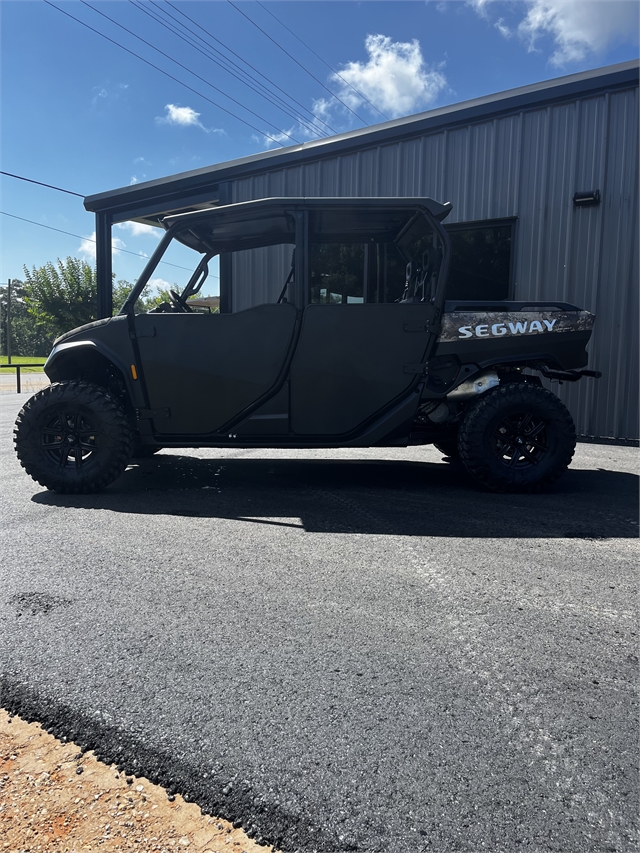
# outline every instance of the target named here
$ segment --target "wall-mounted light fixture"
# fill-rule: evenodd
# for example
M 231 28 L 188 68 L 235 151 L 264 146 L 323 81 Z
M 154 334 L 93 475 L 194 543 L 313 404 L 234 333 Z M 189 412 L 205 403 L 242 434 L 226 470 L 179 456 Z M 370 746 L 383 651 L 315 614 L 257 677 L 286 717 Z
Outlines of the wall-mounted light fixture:
M 573 197 L 574 205 L 583 207 L 584 206 L 595 206 L 600 204 L 601 197 L 599 189 L 594 191 L 580 192 L 576 192 Z

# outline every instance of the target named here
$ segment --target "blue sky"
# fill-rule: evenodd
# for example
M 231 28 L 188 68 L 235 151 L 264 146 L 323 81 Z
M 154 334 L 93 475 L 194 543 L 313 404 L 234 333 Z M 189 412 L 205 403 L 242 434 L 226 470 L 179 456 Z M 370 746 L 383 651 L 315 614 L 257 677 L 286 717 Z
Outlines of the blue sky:
M 2 170 L 88 195 L 309 139 L 404 115 L 551 78 L 638 57 L 638 4 L 633 0 L 460 0 L 351 2 L 303 0 L 272 2 L 249 0 L 143 0 L 50 0 L 58 9 L 43 0 L 1 0 L 0 5 L 2 81 Z M 70 236 L 2 215 L 1 281 L 23 277 L 22 269 L 72 255 L 92 261 L 93 216 L 84 211 L 81 198 L 1 176 L 1 211 L 76 235 Z M 127 225 L 114 229 L 114 268 L 118 277 L 134 281 L 157 241 L 155 231 Z M 272 92 L 270 101 L 211 61 L 213 47 Z M 202 53 L 160 23 L 178 29 L 182 23 L 197 35 L 180 31 L 203 49 Z M 166 266 L 157 272 L 169 284 L 181 281 L 180 271 Z M 177 79 L 172 79 L 112 42 L 118 43 Z M 75 20 L 70 15 L 110 38 L 112 43 Z M 188 259 L 179 253 L 172 259 L 179 264 Z M 286 111 L 272 102 L 284 98 Z M 320 56 L 315 56 L 294 34 Z

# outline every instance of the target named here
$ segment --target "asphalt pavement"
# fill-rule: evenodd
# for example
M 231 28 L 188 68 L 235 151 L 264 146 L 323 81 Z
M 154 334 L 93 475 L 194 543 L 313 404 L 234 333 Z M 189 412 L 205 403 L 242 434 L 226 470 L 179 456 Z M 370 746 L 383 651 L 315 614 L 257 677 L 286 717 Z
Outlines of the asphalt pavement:
M 25 396 L 4 394 L 0 400 L 3 523 L 0 598 L 1 705 L 97 751 L 99 756 L 184 794 L 208 812 L 240 822 L 252 836 L 290 851 L 417 853 L 421 851 L 563 851 L 637 851 L 637 707 L 633 690 L 638 664 L 635 594 L 638 553 L 638 449 L 580 444 L 572 468 L 548 494 L 523 496 L 488 494 L 432 448 L 301 451 L 219 450 L 170 451 L 133 465 L 99 496 L 61 496 L 45 491 L 20 470 L 11 446 L 11 425 Z
M 32 394 L 49 384 L 49 378 L 42 372 L 29 372 L 24 369 L 21 373 L 21 389 L 22 393 Z M 16 370 L 5 369 L 0 370 L 0 394 L 15 394 L 17 389 Z

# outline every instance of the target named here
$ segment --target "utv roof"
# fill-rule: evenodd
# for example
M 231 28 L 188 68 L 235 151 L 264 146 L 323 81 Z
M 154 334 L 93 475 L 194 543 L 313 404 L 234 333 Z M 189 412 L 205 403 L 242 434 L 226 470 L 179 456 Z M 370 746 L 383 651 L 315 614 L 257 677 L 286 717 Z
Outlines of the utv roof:
M 394 198 L 322 197 L 318 198 L 290 197 L 280 197 L 255 200 L 164 217 L 161 224 L 167 229 L 176 228 L 176 239 L 197 251 L 216 253 L 243 248 L 247 249 L 270 244 L 291 243 L 295 241 L 295 212 L 300 211 L 311 211 L 310 230 L 316 240 L 330 242 L 346 238 L 358 242 L 392 242 L 402 234 L 417 212 L 422 210 L 438 221 L 444 219 L 452 209 L 451 203 L 440 203 L 430 198 Z

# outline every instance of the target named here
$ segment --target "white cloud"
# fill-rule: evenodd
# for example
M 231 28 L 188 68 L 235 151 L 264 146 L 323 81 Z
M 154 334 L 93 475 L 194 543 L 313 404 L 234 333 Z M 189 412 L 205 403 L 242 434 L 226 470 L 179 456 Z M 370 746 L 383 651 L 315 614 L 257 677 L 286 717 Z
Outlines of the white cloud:
M 84 238 L 76 251 L 89 260 L 95 261 L 96 257 L 96 232 L 94 231 L 89 238 Z M 126 244 L 120 238 L 112 237 L 112 255 L 118 255 L 120 250 L 125 248 Z
M 100 99 L 104 99 L 108 97 L 108 93 L 105 88 L 93 87 L 92 91 L 96 93 L 95 94 L 92 99 L 92 104 L 97 105 Z
M 120 229 L 127 230 L 133 237 L 144 236 L 152 236 L 153 238 L 158 239 L 165 233 L 163 228 L 152 226 L 147 224 L 134 221 L 125 221 L 127 222 L 117 223 L 117 227 Z
M 434 102 L 439 94 L 447 85 L 445 76 L 439 70 L 426 68 L 419 42 L 415 39 L 411 42 L 393 42 L 387 35 L 367 35 L 365 45 L 369 58 L 367 62 L 350 62 L 337 74 L 332 76 L 332 81 L 340 86 L 339 97 L 352 108 L 366 105 L 354 90 L 355 89 L 391 118 L 409 114 Z M 347 86 L 345 80 L 352 86 Z
M 161 117 L 156 117 L 156 122 L 160 124 L 166 124 L 186 127 L 193 126 L 199 128 L 207 133 L 226 134 L 226 131 L 220 128 L 206 128 L 200 121 L 200 114 L 190 107 L 183 107 L 173 104 L 167 104 L 165 107 L 165 115 Z
M 147 175 L 145 172 L 140 172 L 131 176 L 130 185 L 134 185 L 146 179 Z M 152 165 L 143 157 L 139 157 L 134 160 L 134 165 L 138 165 L 145 164 Z
M 258 136 L 252 133 L 252 139 L 255 143 L 261 145 L 264 149 L 269 149 L 277 145 L 282 145 L 284 146 L 296 144 L 292 141 L 291 136 L 301 129 L 298 127 L 290 127 L 287 131 L 279 132 L 273 132 L 268 136 Z
M 495 22 L 494 26 L 500 32 L 503 37 L 508 39 L 512 37 L 514 33 L 504 22 L 504 18 L 499 18 L 497 22 Z
M 119 250 L 125 248 L 126 244 L 120 239 L 116 237 L 112 237 L 112 253 L 115 255 L 119 254 Z
M 95 243 L 96 237 L 96 232 L 94 231 L 90 238 L 86 238 L 82 240 L 81 244 L 77 250 L 77 252 L 92 260 L 96 260 L 96 247 Z
M 395 42 L 383 35 L 368 35 L 364 43 L 369 55 L 368 62 L 351 62 L 330 78 L 341 101 L 353 110 L 371 110 L 377 108 L 388 116 L 394 117 L 409 114 L 433 102 L 447 83 L 445 76 L 440 70 L 426 69 L 419 42 Z M 291 137 L 303 141 L 320 138 L 328 135 L 327 123 L 347 129 L 352 125 L 354 117 L 338 100 L 327 96 L 312 101 L 311 110 L 316 119 L 298 119 L 298 124 L 280 132 L 260 137 L 254 135 L 252 140 L 268 149 L 279 143 L 285 146 L 295 144 Z
M 295 139 L 306 141 L 319 138 L 326 134 L 326 127 L 321 122 L 310 119 L 306 119 L 304 124 L 300 122 L 298 125 L 294 125 L 282 132 L 273 132 L 268 136 L 264 135 L 260 137 L 252 135 L 253 140 L 268 149 L 279 143 L 284 146 L 296 144 Z M 313 112 L 318 114 L 315 108 L 317 102 L 313 101 Z
M 189 107 L 182 107 L 172 104 L 165 105 L 166 116 L 158 120 L 166 123 L 184 126 L 193 126 L 203 127 L 199 119 L 200 114 Z
M 331 110 L 335 107 L 336 103 L 335 99 L 329 98 L 319 98 L 312 101 L 312 111 L 319 121 L 314 123 L 320 128 L 327 128 L 323 123 L 331 120 Z M 322 134 L 322 130 L 319 132 Z
M 472 7 L 480 14 L 484 17 L 486 14 L 486 10 L 492 2 L 495 2 L 495 0 L 466 0 L 467 4 Z
M 163 279 L 158 277 L 159 278 L 153 278 L 149 280 L 148 285 L 153 288 L 157 289 L 158 291 L 163 290 L 175 289 L 175 285 Z
M 629 0 L 538 0 L 529 1 L 527 15 L 518 27 L 518 32 L 528 44 L 529 50 L 535 49 L 536 39 L 549 34 L 555 41 L 556 49 L 550 58 L 551 63 L 557 66 L 584 60 L 591 53 L 601 53 L 616 41 L 633 39 L 637 42 L 639 17 L 638 4 Z
M 551 38 L 555 48 L 550 57 L 551 64 L 560 67 L 570 63 L 583 61 L 591 55 L 600 54 L 618 42 L 638 42 L 638 32 L 640 20 L 640 6 L 633 0 L 526 0 L 525 4 L 516 4 L 510 7 L 501 4 L 501 9 L 517 10 L 519 18 L 521 9 L 525 10 L 525 14 L 511 29 L 501 16 L 494 25 L 508 39 L 516 32 L 531 51 L 537 50 L 541 38 Z M 489 19 L 491 10 L 497 0 L 467 0 L 467 5 L 471 6 L 482 18 Z

